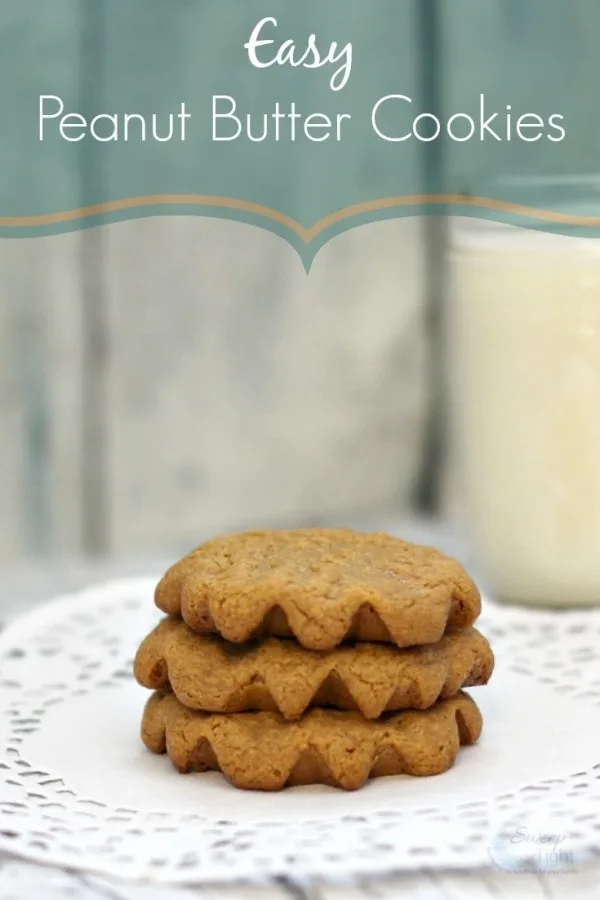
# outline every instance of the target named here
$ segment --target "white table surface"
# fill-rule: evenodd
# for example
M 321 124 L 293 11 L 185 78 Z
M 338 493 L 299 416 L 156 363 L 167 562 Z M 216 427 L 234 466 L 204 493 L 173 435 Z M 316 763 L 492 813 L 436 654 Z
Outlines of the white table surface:
M 516 874 L 483 870 L 458 872 L 420 871 L 414 874 L 373 880 L 363 879 L 350 886 L 326 886 L 292 883 L 285 881 L 257 886 L 236 885 L 231 887 L 193 885 L 186 888 L 142 885 L 115 881 L 84 873 L 41 866 L 0 854 L 0 900 L 147 900 L 213 900 L 347 900 L 392 900 L 404 896 L 417 900 L 525 900 L 556 898 L 572 900 L 600 900 L 600 865 L 586 867 L 577 872 L 550 875 Z M 116 577 L 146 574 L 164 569 L 169 560 L 129 562 L 100 561 L 51 563 L 32 565 L 16 570 L 0 571 L 0 626 L 4 626 L 20 613 L 54 596 Z M 433 544 L 465 561 L 464 546 L 453 532 L 433 523 L 384 523 L 375 525 L 412 539 Z

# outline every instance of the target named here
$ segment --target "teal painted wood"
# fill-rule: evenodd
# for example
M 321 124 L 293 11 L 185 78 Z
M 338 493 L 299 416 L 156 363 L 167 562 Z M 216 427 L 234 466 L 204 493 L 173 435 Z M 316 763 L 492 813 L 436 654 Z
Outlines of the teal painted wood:
M 38 123 L 39 95 L 60 94 L 71 104 L 80 103 L 84 72 L 82 39 L 87 11 L 93 5 L 83 0 L 54 0 L 50 3 L 41 3 L 37 0 L 3 0 L 0 35 L 0 104 L 3 120 L 0 136 L 5 164 L 11 176 L 0 181 L 0 205 L 5 216 L 9 210 L 18 210 L 21 214 L 45 212 L 44 201 L 57 181 L 61 183 L 61 191 L 67 199 L 75 204 L 81 195 L 81 148 L 74 144 L 67 163 L 61 156 L 55 143 L 44 143 L 44 153 L 37 153 L 40 146 Z M 11 202 L 14 195 L 28 199 L 30 209 L 19 208 L 23 204 Z M 28 155 L 36 160 L 36 168 L 32 170 L 28 164 Z
M 443 77 L 442 84 L 444 106 L 447 113 L 476 110 L 480 93 L 484 93 L 489 111 L 499 110 L 504 113 L 507 104 L 512 105 L 513 121 L 521 113 L 534 112 L 546 118 L 552 113 L 564 114 L 567 139 L 559 144 L 543 139 L 533 144 L 517 141 L 498 143 L 492 140 L 457 143 L 445 141 L 445 185 L 451 191 L 476 191 L 491 176 L 509 174 L 586 174 L 600 170 L 600 114 L 597 101 L 597 86 L 600 75 L 600 57 L 597 51 L 597 39 L 600 28 L 600 4 L 595 0 L 438 0 Z
M 3 508 L 3 514 L 10 518 L 13 535 L 7 542 L 9 551 L 34 555 L 47 552 L 52 548 L 55 517 L 53 490 L 53 448 L 52 393 L 54 361 L 49 330 L 54 326 L 39 305 L 52 275 L 46 270 L 35 271 L 35 261 L 44 257 L 33 250 L 29 257 L 13 244 L 14 252 L 7 246 L 2 247 L 3 281 L 0 301 L 5 307 L 3 318 L 4 338 L 9 350 L 0 361 L 0 388 L 7 411 L 0 433 L 3 445 L 15 447 L 16 470 L 6 474 L 11 481 L 13 502 Z M 78 96 L 82 67 L 80 37 L 86 4 L 73 0 L 55 0 L 51 3 L 40 3 L 36 0 L 3 0 L 2 17 L 3 27 L 0 31 L 0 107 L 4 116 L 0 134 L 7 166 L 0 189 L 0 216 L 12 208 L 11 196 L 25 194 L 36 198 L 40 209 L 50 185 L 60 182 L 70 205 L 77 207 L 81 194 L 79 156 L 75 152 L 69 164 L 59 159 L 50 146 L 35 170 L 27 172 L 22 160 L 36 138 L 38 94 L 64 91 L 65 95 Z M 78 503 L 77 492 L 72 491 L 66 503 Z M 59 327 L 76 327 L 76 323 L 65 321 Z M 10 409 L 18 410 L 18 416 L 10 416 Z
M 417 192 L 423 187 L 418 148 L 414 142 L 401 147 L 378 139 L 370 124 L 370 112 L 378 96 L 408 90 L 419 106 L 421 58 L 418 37 L 420 0 L 379 0 L 379 16 L 366 4 L 352 2 L 344 18 L 340 4 L 306 0 L 301 3 L 251 1 L 233 6 L 200 0 L 173 0 L 168 5 L 160 0 L 105 0 L 102 5 L 105 33 L 104 110 L 156 113 L 162 123 L 185 100 L 194 115 L 188 131 L 200 138 L 187 141 L 193 155 L 180 146 L 145 143 L 143 186 L 161 184 L 163 192 L 195 192 L 248 198 L 290 214 L 307 227 L 346 205 L 373 197 L 368 188 L 375 181 L 383 186 L 381 193 L 399 194 L 400 175 L 409 172 L 410 190 Z M 334 115 L 350 108 L 355 115 L 345 126 L 348 136 L 345 145 L 334 140 L 311 144 L 301 137 L 291 141 L 287 121 L 281 125 L 282 140 L 274 139 L 270 120 L 270 139 L 263 141 L 214 142 L 210 133 L 212 95 L 233 94 L 242 120 L 248 110 L 254 117 L 254 131 L 261 130 L 256 121 L 280 102 L 284 111 L 293 97 L 299 114 L 322 112 Z M 332 41 L 361 40 L 354 48 L 352 76 L 341 93 L 329 91 L 329 72 L 308 72 L 283 66 L 263 73 L 252 67 L 243 46 L 260 19 L 270 14 L 277 18 L 276 35 L 279 41 L 292 34 L 301 47 L 312 31 L 322 49 Z M 141 183 L 139 152 L 122 142 L 117 146 L 97 146 L 96 157 L 114 197 Z M 402 35 L 402 53 L 391 55 L 389 33 Z M 197 175 L 208 168 L 212 176 L 199 180 Z M 340 183 L 346 192 L 340 197 Z
M 436 90 L 447 113 L 473 108 L 480 93 L 485 93 L 492 107 L 510 104 L 521 111 L 563 112 L 570 135 L 561 147 L 544 142 L 520 146 L 477 142 L 459 145 L 446 141 L 425 158 L 425 174 L 414 151 L 414 190 L 437 190 L 436 185 L 452 190 L 474 191 L 490 174 L 501 171 L 538 172 L 544 166 L 565 174 L 598 170 L 598 157 L 592 148 L 600 146 L 600 119 L 596 99 L 600 62 L 596 47 L 600 23 L 600 4 L 593 0 L 422 0 L 404 2 L 405 28 L 415 35 L 413 56 L 399 56 L 393 76 L 399 90 L 412 68 L 423 65 L 422 110 L 436 108 Z M 62 94 L 74 107 L 102 109 L 111 88 L 116 56 L 128 53 L 137 89 L 131 106 L 150 104 L 160 112 L 196 89 L 191 65 L 198 28 L 212 28 L 226 53 L 231 51 L 231 30 L 215 2 L 203 17 L 195 0 L 96 0 L 51 0 L 3 0 L 12 20 L 0 34 L 0 102 L 8 107 L 8 89 L 22 104 L 33 104 L 41 91 Z M 46 279 L 45 271 L 25 273 L 6 268 L 1 302 L 11 313 L 2 317 L 8 351 L 0 362 L 0 379 L 13 398 L 15 390 L 23 413 L 17 424 L 19 449 L 14 477 L 19 483 L 20 508 L 13 511 L 19 544 L 30 554 L 52 550 L 57 519 L 54 475 L 55 433 L 52 360 L 47 325 L 36 306 L 36 279 Z M 82 288 L 77 300 L 82 321 L 66 320 L 56 326 L 80 329 L 84 360 L 80 389 L 82 401 L 81 418 L 73 423 L 82 448 L 83 500 L 75 489 L 68 502 L 82 505 L 85 511 L 82 542 L 87 549 L 100 549 L 109 542 L 108 512 L 104 509 L 112 451 L 107 433 L 114 425 L 107 411 L 106 381 L 109 377 L 111 347 L 107 313 L 106 252 L 101 234 L 92 230 L 82 242 Z M 241 385 L 238 400 L 249 411 L 256 402 L 264 412 L 274 385 L 268 369 L 255 365 L 279 338 L 278 324 L 283 317 L 280 284 L 287 270 L 274 265 L 260 281 L 248 283 L 245 303 L 227 311 L 227 336 L 232 378 Z M 38 197 L 52 180 L 63 180 L 73 207 L 78 206 L 84 184 L 100 188 L 111 175 L 107 154 L 89 144 L 74 152 L 71 166 L 57 165 L 51 150 L 34 176 Z M 436 75 L 430 76 L 434 51 L 421 30 L 424 7 L 436 17 L 440 44 Z M 144 35 L 158 29 L 165 35 L 164 55 L 149 67 L 141 49 Z M 214 325 L 211 297 L 198 295 L 198 349 Z M 294 191 L 318 194 L 329 190 L 326 175 L 316 184 L 299 168 L 292 183 Z M 0 193 L 20 190 L 20 158 L 25 142 L 15 140 L 11 179 L 4 179 Z M 388 24 L 365 3 L 365 28 L 370 30 L 376 60 L 378 35 Z M 311 0 L 315 29 L 335 30 L 324 3 Z M 168 68 L 180 72 L 181 93 L 176 97 L 166 94 L 162 74 Z M 139 356 L 140 372 L 151 370 L 149 354 L 141 341 L 130 349 Z M 2 68 L 16 43 L 26 66 Z M 174 302 L 165 279 L 163 316 Z M 369 179 L 368 158 L 355 177 Z M 144 265 L 143 244 L 131 265 Z M 144 402 L 150 403 L 148 382 L 144 382 Z M 263 3 L 255 3 L 256 16 L 263 14 Z M 161 166 L 159 147 L 152 164 Z M 10 135 L 0 130 L 0 142 Z
M 426 404 L 426 341 L 423 332 L 422 236 L 406 223 L 381 223 L 362 244 L 352 232 L 321 252 L 310 291 L 296 258 L 267 233 L 262 236 L 233 225 L 158 219 L 112 226 L 107 231 L 107 266 L 110 331 L 110 446 L 107 452 L 111 497 L 110 539 L 114 547 L 131 551 L 176 542 L 188 546 L 200 529 L 338 519 L 369 505 L 394 504 L 405 510 L 411 498 L 421 461 Z M 118 60 L 129 58 L 132 79 L 120 99 L 134 109 L 166 110 L 197 91 L 197 35 L 209 28 L 225 54 L 237 53 L 239 37 L 218 3 L 172 0 L 104 2 L 106 104 L 115 95 Z M 257 171 L 257 177 L 281 178 L 280 186 L 314 198 L 328 193 L 328 171 L 316 183 L 302 165 L 280 174 Z M 421 61 L 416 38 L 409 53 L 390 61 L 384 79 L 393 91 L 403 89 Z M 378 39 L 390 24 L 364 3 L 364 30 L 371 40 L 371 57 L 356 64 L 377 71 Z M 306 0 L 312 28 L 330 40 L 340 36 L 325 2 Z M 294 8 L 295 3 L 242 3 L 249 28 L 270 11 Z M 404 28 L 417 37 L 419 0 L 401 3 Z M 164 36 L 161 57 L 149 62 L 141 45 L 157 31 Z M 164 149 L 148 147 L 148 165 L 167 166 Z M 405 148 L 414 161 L 414 192 L 424 189 L 415 148 Z M 96 154 L 102 178 L 112 178 L 108 154 Z M 178 72 L 178 92 L 165 89 L 164 71 Z M 373 175 L 366 157 L 354 173 L 366 182 Z M 349 165 L 341 153 L 338 165 Z

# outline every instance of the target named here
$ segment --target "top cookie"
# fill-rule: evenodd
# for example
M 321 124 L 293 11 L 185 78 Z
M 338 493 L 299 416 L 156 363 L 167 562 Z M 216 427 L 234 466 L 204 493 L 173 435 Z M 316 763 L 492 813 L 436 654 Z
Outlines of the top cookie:
M 480 614 L 480 596 L 476 586 L 459 563 L 431 548 L 415 545 L 382 533 L 361 533 L 346 529 L 308 529 L 287 531 L 253 531 L 219 537 L 200 546 L 169 569 L 156 587 L 155 604 L 168 615 L 181 616 L 192 629 L 201 633 L 218 633 L 231 642 L 243 642 L 261 636 L 295 637 L 305 648 L 330 651 L 345 639 L 392 643 L 401 647 L 438 642 L 447 628 L 469 628 Z

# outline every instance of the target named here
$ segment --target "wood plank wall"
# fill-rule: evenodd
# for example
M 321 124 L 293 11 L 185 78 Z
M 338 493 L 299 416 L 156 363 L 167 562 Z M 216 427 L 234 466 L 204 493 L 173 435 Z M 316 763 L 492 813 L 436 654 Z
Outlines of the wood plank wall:
M 252 524 L 340 521 L 379 510 L 406 510 L 413 502 L 421 474 L 431 394 L 427 325 L 424 223 L 419 219 L 381 222 L 347 233 L 324 248 L 307 278 L 292 250 L 276 237 L 251 226 L 205 218 L 162 217 L 122 223 L 56 237 L 0 241 L 0 510 L 0 562 L 42 555 L 143 554 L 189 547 L 202 533 Z M 6 40 L 34 31 L 40 54 L 34 65 L 60 79 L 78 78 L 82 95 L 102 96 L 103 78 L 110 78 L 110 50 L 145 22 L 167 29 L 169 65 L 181 68 L 182 90 L 186 88 L 185 48 L 196 27 L 199 6 L 180 0 L 128 0 L 112 6 L 80 0 L 53 0 L 32 20 L 24 21 L 18 2 L 11 1 L 15 28 Z M 75 208 L 85 179 L 103 178 L 96 156 L 73 173 L 51 158 L 40 175 L 39 192 L 49 178 L 69 179 Z M 406 2 L 406 28 L 418 29 L 415 1 Z M 415 163 L 415 190 L 422 189 L 421 173 Z M 90 80 L 91 59 L 101 79 Z M 410 60 L 399 60 L 399 80 Z M 30 78 L 25 66 L 14 77 Z

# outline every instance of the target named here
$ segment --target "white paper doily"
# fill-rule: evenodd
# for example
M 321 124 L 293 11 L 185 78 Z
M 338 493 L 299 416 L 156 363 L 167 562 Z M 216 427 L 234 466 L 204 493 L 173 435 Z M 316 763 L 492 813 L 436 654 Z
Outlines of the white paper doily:
M 498 665 L 490 685 L 472 691 L 484 715 L 484 733 L 477 747 L 462 749 L 456 767 L 443 775 L 423 780 L 404 776 L 375 779 L 359 792 L 347 793 L 324 787 L 291 788 L 276 795 L 237 791 L 215 773 L 179 776 L 166 758 L 147 753 L 139 739 L 140 715 L 148 694 L 134 683 L 130 666 L 138 643 L 160 617 L 151 600 L 155 578 L 116 582 L 57 600 L 16 621 L 0 638 L 0 849 L 45 862 L 123 877 L 175 882 L 226 881 L 276 876 L 333 879 L 427 867 L 471 867 L 488 864 L 513 869 L 548 854 L 547 835 L 553 835 L 565 869 L 597 851 L 600 841 L 600 612 L 538 613 L 486 604 L 479 625 L 493 645 Z

